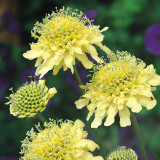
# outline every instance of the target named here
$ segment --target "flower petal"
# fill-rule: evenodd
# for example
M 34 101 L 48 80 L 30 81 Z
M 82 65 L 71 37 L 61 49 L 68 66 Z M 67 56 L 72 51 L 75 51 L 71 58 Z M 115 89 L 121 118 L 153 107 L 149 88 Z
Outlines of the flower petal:
M 85 125 L 81 120 L 77 119 L 74 124 L 76 126 L 80 128 L 83 128 Z
M 114 123 L 116 114 L 117 114 L 117 108 L 115 106 L 111 105 L 111 107 L 110 105 L 107 112 L 107 116 L 108 115 L 104 124 L 105 126 L 109 126 Z
M 41 85 L 45 86 L 45 80 L 40 80 L 37 82 Z
M 81 148 L 79 147 L 84 147 L 88 150 L 89 150 L 93 152 L 96 148 L 99 149 L 99 146 L 94 142 L 88 139 L 83 139 L 79 141 L 76 145 L 76 147 Z
M 86 69 L 91 69 L 93 67 L 93 63 L 87 58 L 86 54 L 80 55 L 81 54 L 76 54 L 75 56 L 80 62 L 81 60 L 81 62 Z
M 61 68 L 63 63 L 62 60 L 59 65 L 55 65 L 53 69 L 53 75 L 56 75 Z
M 136 113 L 140 112 L 142 110 L 142 106 L 138 103 L 137 104 L 137 100 L 134 96 L 130 96 L 130 98 L 129 96 L 127 100 L 129 101 L 125 104 L 130 108 L 131 108 L 132 111 Z
M 91 125 L 91 128 L 96 128 L 102 124 L 102 121 L 105 115 L 105 110 L 96 110 L 95 113 L 95 118 Z
M 35 65 L 35 67 L 39 66 L 42 62 L 43 61 L 43 57 L 41 56 L 37 58 Z
M 111 50 L 107 47 L 103 45 L 101 44 L 103 43 L 97 43 L 95 44 L 99 47 L 107 54 L 111 53 Z
M 130 117 L 130 113 L 127 107 L 126 106 L 121 110 L 119 111 L 120 121 L 120 126 L 123 127 L 130 126 L 131 124 Z
M 159 75 L 155 75 L 153 78 L 148 81 L 149 84 L 153 86 L 155 86 L 160 85 L 160 76 Z
M 87 99 L 82 99 L 75 101 L 75 102 L 77 109 L 81 109 L 89 103 L 89 100 Z
M 27 52 L 23 54 L 23 57 L 27 59 L 32 60 L 39 57 L 43 55 L 44 51 L 40 50 L 31 50 L 27 51 Z
M 138 93 L 140 94 L 138 95 L 143 95 L 148 97 L 152 97 L 153 95 L 151 89 L 151 87 L 146 87 L 141 89 L 140 89 Z
M 83 51 L 84 51 L 90 54 L 92 58 L 96 60 L 98 62 L 100 62 L 100 57 L 99 59 L 98 54 L 95 47 L 93 45 L 87 44 L 89 45 L 84 45 L 83 47 Z
M 64 62 L 67 67 L 70 68 L 70 66 L 72 66 L 73 59 L 73 55 L 69 54 L 66 54 L 64 57 Z
M 38 71 L 38 74 L 40 74 L 40 78 L 42 78 L 49 70 L 53 69 L 54 64 L 53 61 L 53 57 L 51 57 L 47 59 L 41 66 L 37 72 L 36 70 L 36 76 Z M 37 67 L 37 69 L 38 69 L 38 68 Z
M 92 160 L 93 156 L 90 152 L 84 151 L 81 157 L 80 158 L 79 156 L 77 160 L 82 160 L 80 159 L 87 160 Z
M 157 102 L 155 99 L 151 100 L 151 98 L 143 96 L 137 96 L 138 100 L 138 104 L 139 103 L 143 106 L 147 108 L 149 110 L 153 108 L 154 107 L 156 107 L 154 106 L 158 103 Z
M 109 27 L 105 27 L 100 31 L 103 32 L 107 30 L 108 30 Z
M 50 98 L 54 96 L 57 92 L 56 88 L 54 87 L 55 88 L 50 88 L 48 92 L 48 98 Z

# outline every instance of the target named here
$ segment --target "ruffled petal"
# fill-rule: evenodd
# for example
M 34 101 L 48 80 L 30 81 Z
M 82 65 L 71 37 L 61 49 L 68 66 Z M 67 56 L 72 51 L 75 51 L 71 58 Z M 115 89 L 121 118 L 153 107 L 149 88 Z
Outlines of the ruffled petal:
M 100 31 L 103 32 L 107 30 L 108 30 L 109 27 L 105 27 Z
M 76 41 L 74 44 L 75 46 L 80 47 L 83 45 L 88 44 L 90 42 L 88 40 L 84 39 L 82 40 Z
M 155 86 L 160 85 L 160 76 L 159 75 L 155 75 L 152 79 L 148 80 L 148 83 L 153 86 Z
M 64 56 L 63 54 L 61 55 L 54 55 L 53 59 L 53 63 L 56 65 L 60 65 L 58 64 L 63 60 Z
M 153 95 L 151 89 L 151 87 L 144 87 L 144 88 L 139 90 L 138 94 L 141 95 L 143 95 L 147 97 L 152 97 Z
M 57 92 L 56 88 L 54 87 L 55 88 L 50 88 L 48 92 L 48 98 L 50 98 L 54 96 Z
M 27 59 L 32 60 L 39 57 L 43 55 L 44 51 L 40 50 L 31 50 L 27 51 L 27 52 L 23 54 L 23 57 Z
M 93 157 L 93 160 L 105 160 L 100 156 L 95 156 L 97 157 Z
M 80 62 L 81 60 L 81 62 L 86 69 L 91 69 L 93 66 L 93 62 L 92 62 L 87 58 L 86 54 L 80 55 L 81 54 L 76 54 L 75 56 Z
M 43 86 L 45 86 L 45 82 L 47 81 L 44 80 L 39 80 L 38 83 Z
M 75 102 L 77 109 L 81 109 L 85 106 L 88 105 L 89 101 L 88 99 L 82 99 L 75 101 Z
M 66 54 L 64 57 L 64 62 L 67 67 L 70 68 L 71 65 L 72 67 L 73 55 L 69 54 Z
M 54 64 L 53 61 L 53 57 L 48 58 L 45 62 L 44 60 L 44 63 L 42 65 L 37 68 L 38 71 L 36 71 L 36 76 L 38 74 L 39 75 L 40 73 L 40 78 L 42 78 L 49 70 L 53 69 Z M 40 70 L 38 70 L 38 69 L 39 69 Z M 37 72 L 38 72 L 38 73 L 37 74 Z
M 89 45 L 84 45 L 83 47 L 83 51 L 84 51 L 90 54 L 92 58 L 96 60 L 98 62 L 100 62 L 100 57 L 99 59 L 98 54 L 95 47 L 93 45 L 87 44 Z
M 104 124 L 105 126 L 109 126 L 114 123 L 116 114 L 117 114 L 117 108 L 116 107 L 112 105 L 113 106 L 109 106 L 107 113 L 107 115 L 108 115 Z
M 81 158 L 80 156 L 78 160 L 92 160 L 93 159 L 93 155 L 89 152 L 85 151 L 82 155 Z
M 92 96 L 93 91 L 92 93 L 92 91 L 88 91 L 82 96 L 86 98 L 91 98 Z
M 76 145 L 76 147 L 80 148 L 83 147 L 84 148 L 85 146 L 86 150 L 89 150 L 93 152 L 96 148 L 99 149 L 99 146 L 94 142 L 88 139 L 83 139 L 79 141 Z
M 78 53 L 79 54 L 83 54 L 82 49 L 79 47 L 71 47 L 69 51 L 70 51 L 70 54 Z
M 99 47 L 107 54 L 111 53 L 111 50 L 107 47 L 103 45 L 101 44 L 103 43 L 97 43 L 95 44 Z
M 91 128 L 96 128 L 102 124 L 102 121 L 105 115 L 105 110 L 96 110 L 95 113 L 95 118 L 91 125 Z
M 138 103 L 137 104 L 137 100 L 134 96 L 130 96 L 130 98 L 129 96 L 127 100 L 129 101 L 125 104 L 130 108 L 131 108 L 132 112 L 136 112 L 137 113 L 141 111 L 142 110 L 142 106 Z
M 80 128 L 83 128 L 85 125 L 81 120 L 77 119 L 74 124 L 76 126 Z
M 43 61 L 43 57 L 41 56 L 37 58 L 35 65 L 35 67 L 39 66 L 42 62 Z
M 63 62 L 61 61 L 62 62 L 58 65 L 55 65 L 53 69 L 53 75 L 56 75 L 58 73 L 62 66 Z
M 124 107 L 123 109 L 119 111 L 120 121 L 120 126 L 123 127 L 130 126 L 131 124 L 130 117 L 130 113 L 127 107 Z
M 149 110 L 156 106 L 157 102 L 156 99 L 151 100 L 151 98 L 143 96 L 137 96 L 138 102 L 139 103 L 143 106 L 145 107 Z

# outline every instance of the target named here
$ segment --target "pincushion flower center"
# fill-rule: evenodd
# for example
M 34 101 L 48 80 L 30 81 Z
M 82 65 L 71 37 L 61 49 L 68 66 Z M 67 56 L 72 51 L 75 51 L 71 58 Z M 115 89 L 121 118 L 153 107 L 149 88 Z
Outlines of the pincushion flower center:
M 53 157 L 69 158 L 73 157 L 73 154 L 77 154 L 74 152 L 75 148 L 75 147 L 72 146 L 72 140 L 74 136 L 73 134 L 72 136 L 67 132 L 71 132 L 70 131 L 66 131 L 65 134 L 63 132 L 61 133 L 60 134 L 61 130 L 57 128 L 58 131 L 56 132 L 55 129 L 51 128 L 53 129 L 47 129 L 47 131 L 45 130 L 38 134 L 38 136 L 33 140 L 31 148 L 32 148 L 32 150 L 30 150 L 29 154 L 32 154 L 33 152 L 33 148 L 36 152 L 37 144 L 38 143 L 42 143 L 41 146 L 41 150 L 46 150 L 49 154 L 50 152 L 50 156 Z M 57 133 L 58 134 L 54 136 L 52 135 L 56 133 Z M 47 157 L 47 152 L 46 155 Z
M 88 27 L 83 24 L 85 23 L 76 17 L 68 16 L 62 16 L 58 17 L 53 17 L 53 20 L 50 20 L 48 23 L 47 22 L 43 28 L 46 28 L 39 33 L 41 33 L 41 37 L 39 39 L 40 42 L 42 42 L 47 39 L 47 41 L 49 41 L 51 45 L 49 48 L 54 46 L 58 47 L 62 49 L 63 48 L 67 48 L 73 45 L 74 41 L 82 40 L 84 38 L 86 30 L 87 31 L 88 31 Z
M 114 94 L 117 96 L 119 96 L 123 94 L 127 94 L 134 86 L 134 84 L 136 80 L 138 77 L 140 67 L 138 65 L 137 67 L 133 65 L 132 67 L 129 63 L 130 62 L 111 62 L 113 63 L 109 63 L 101 68 L 98 72 L 95 73 L 95 76 L 93 76 L 93 81 L 95 88 L 93 88 L 97 91 L 104 93 L 110 94 Z

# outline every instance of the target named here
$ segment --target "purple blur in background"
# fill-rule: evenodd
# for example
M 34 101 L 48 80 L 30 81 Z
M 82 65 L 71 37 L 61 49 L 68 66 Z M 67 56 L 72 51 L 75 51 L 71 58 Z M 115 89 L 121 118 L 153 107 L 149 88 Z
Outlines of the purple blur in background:
M 152 53 L 152 54 L 156 56 L 160 56 L 160 24 L 155 24 L 153 25 L 146 30 L 144 40 L 144 44 L 147 51 Z
M 4 99 L 3 98 L 3 95 L 5 91 L 7 91 L 10 87 L 11 83 L 10 85 L 10 82 L 7 77 L 3 76 L 0 76 L 0 89 L 1 87 L 0 92 L 0 100 Z
M 22 72 L 22 73 L 20 77 L 20 81 L 23 83 L 25 83 L 30 80 L 29 76 L 30 76 L 34 77 L 30 79 L 34 79 L 36 69 L 34 68 L 28 68 L 26 69 Z M 36 81 L 40 80 L 39 79 L 39 76 L 35 78 Z M 43 77 L 43 79 L 44 79 L 44 78 Z
M 74 87 L 77 92 L 80 92 L 80 89 L 76 80 L 74 76 L 74 74 L 73 76 L 70 70 L 68 70 L 66 74 L 66 78 L 65 78 L 67 83 L 73 87 Z M 77 69 L 81 78 L 83 85 L 84 83 L 85 85 L 88 80 L 88 76 L 87 78 L 88 72 L 85 68 L 77 67 Z
M 141 154 L 139 150 L 139 148 L 137 148 L 137 143 L 138 143 L 136 138 L 134 130 L 132 126 L 128 127 L 123 128 L 123 127 L 119 129 L 119 136 L 120 142 L 120 146 L 127 146 L 125 147 L 130 148 L 134 150 L 139 158 L 137 159 L 141 160 Z M 147 154 L 148 160 L 153 160 L 153 159 L 148 151 Z M 147 152 L 147 149 L 146 150 Z
M 86 14 L 86 17 L 90 20 L 94 20 L 96 17 L 98 13 L 99 12 L 95 9 L 88 9 L 90 10 L 86 10 L 84 13 L 85 16 Z
M 18 160 L 18 157 L 11 155 L 7 155 L 6 156 L 2 156 L 1 155 L 0 160 Z
M 20 24 L 18 20 L 9 12 L 11 11 L 8 11 L 4 12 L 4 13 L 2 17 L 2 21 L 5 28 L 9 31 L 15 34 L 20 34 Z

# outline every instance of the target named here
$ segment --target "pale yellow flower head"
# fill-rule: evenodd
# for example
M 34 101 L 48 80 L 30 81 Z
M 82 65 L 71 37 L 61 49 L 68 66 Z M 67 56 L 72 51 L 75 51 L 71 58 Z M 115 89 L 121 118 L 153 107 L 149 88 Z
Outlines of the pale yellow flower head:
M 38 82 L 36 81 L 31 81 L 29 84 L 28 82 L 23 85 L 14 93 L 10 94 L 9 98 L 9 102 L 5 103 L 10 105 L 10 114 L 11 114 L 18 117 L 19 118 L 33 117 L 39 112 L 40 112 L 44 111 L 48 102 L 54 95 L 57 92 L 55 88 L 52 88 L 48 89 L 45 85 L 45 80 L 39 80 Z
M 56 75 L 62 66 L 64 71 L 70 68 L 73 74 L 73 66 L 76 58 L 81 62 L 86 69 L 89 69 L 93 67 L 93 63 L 87 58 L 86 53 L 90 54 L 92 58 L 98 62 L 100 61 L 96 49 L 93 45 L 99 46 L 102 50 L 106 52 L 106 53 L 111 51 L 107 47 L 102 45 L 103 37 L 102 32 L 108 30 L 108 26 L 101 30 L 100 31 L 99 26 L 94 26 L 88 18 L 84 16 L 82 12 L 78 12 L 77 10 L 73 11 L 68 7 L 65 11 L 64 7 L 63 9 L 57 10 L 50 15 L 49 13 L 44 19 L 42 23 L 37 22 L 34 27 L 32 32 L 32 36 L 37 39 L 37 43 L 32 43 L 31 46 L 31 50 L 30 50 L 23 54 L 24 57 L 30 60 L 37 58 L 35 66 L 36 68 L 37 66 L 36 75 L 40 75 L 40 78 L 44 76 L 48 71 L 53 69 L 53 75 Z
M 44 124 L 45 129 L 41 129 L 40 125 L 36 126 L 36 127 L 39 132 L 35 132 L 32 127 L 31 131 L 27 132 L 27 136 L 22 142 L 21 150 L 22 158 L 20 159 L 27 160 L 42 160 L 40 159 L 47 160 L 103 160 L 103 158 L 99 156 L 95 157 L 89 152 L 93 151 L 97 148 L 99 148 L 97 144 L 90 140 L 86 139 L 87 133 L 87 132 L 83 130 L 84 125 L 81 120 L 76 120 L 74 124 L 72 121 L 61 121 L 57 122 L 53 120 L 50 119 L 50 122 Z
M 128 149 L 124 146 L 120 146 L 122 147 L 119 147 L 114 151 L 108 155 L 106 160 L 138 160 L 138 158 L 136 154 L 132 149 L 128 148 Z
M 86 93 L 82 96 L 80 100 L 76 101 L 75 103 L 78 109 L 80 109 L 87 105 L 89 112 L 87 120 L 95 113 L 95 118 L 91 125 L 92 128 L 96 128 L 101 125 L 103 119 L 106 117 L 105 126 L 109 126 L 114 123 L 115 117 L 118 112 L 120 119 L 120 126 L 123 127 L 130 126 L 131 124 L 130 117 L 130 113 L 129 108 L 133 112 L 137 113 L 141 111 L 143 105 L 149 110 L 155 106 L 157 102 L 152 93 L 156 88 L 155 86 L 160 85 L 160 76 L 156 74 L 155 70 L 153 65 L 146 66 L 144 62 L 134 56 L 132 56 L 127 52 L 117 52 L 117 54 L 109 54 L 110 61 L 107 63 L 105 63 L 95 66 L 94 73 L 89 83 L 81 87 L 86 89 Z

